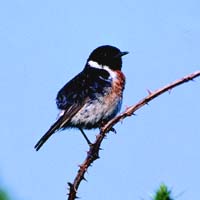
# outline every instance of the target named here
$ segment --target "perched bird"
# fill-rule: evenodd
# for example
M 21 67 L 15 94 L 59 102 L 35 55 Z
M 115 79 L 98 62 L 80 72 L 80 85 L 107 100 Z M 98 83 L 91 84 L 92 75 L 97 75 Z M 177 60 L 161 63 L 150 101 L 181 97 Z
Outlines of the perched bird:
M 54 133 L 59 130 L 62 130 L 66 128 L 78 128 L 86 139 L 88 143 L 90 143 L 83 131 L 85 129 L 100 128 L 103 124 L 107 122 L 114 117 L 115 117 L 121 108 L 124 87 L 125 85 L 125 77 L 121 70 L 122 66 L 122 56 L 128 54 L 128 52 L 123 52 L 113 46 L 105 45 L 97 48 L 91 53 L 82 72 L 81 72 L 71 80 L 59 91 L 57 95 L 56 102 L 57 106 L 61 111 L 57 120 L 44 135 L 38 142 L 35 146 L 35 149 L 38 151 L 41 147 L 48 139 Z

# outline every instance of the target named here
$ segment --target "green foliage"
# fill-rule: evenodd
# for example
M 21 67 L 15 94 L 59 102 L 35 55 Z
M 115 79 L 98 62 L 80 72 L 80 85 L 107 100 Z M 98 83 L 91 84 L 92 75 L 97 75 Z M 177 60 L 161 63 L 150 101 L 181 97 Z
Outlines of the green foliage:
M 166 185 L 162 184 L 161 183 L 160 187 L 156 192 L 155 197 L 154 195 L 153 200 L 173 200 L 171 196 L 171 191 L 169 190 L 168 189 Z
M 5 191 L 4 193 L 4 191 L 0 189 L 0 200 L 9 200 L 8 196 L 7 195 Z
M 171 195 L 171 191 L 169 190 L 168 189 L 166 185 L 162 184 L 158 190 L 157 190 L 155 195 L 153 199 L 154 200 L 173 200 L 170 195 Z

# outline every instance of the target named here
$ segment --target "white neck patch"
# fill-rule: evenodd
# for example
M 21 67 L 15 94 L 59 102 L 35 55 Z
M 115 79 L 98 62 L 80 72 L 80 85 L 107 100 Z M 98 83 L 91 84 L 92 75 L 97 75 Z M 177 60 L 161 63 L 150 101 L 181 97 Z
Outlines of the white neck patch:
M 114 79 L 118 77 L 117 76 L 116 72 L 112 70 L 107 66 L 105 65 L 101 65 L 94 61 L 90 60 L 89 62 L 88 60 L 88 65 L 93 68 L 102 69 L 106 70 L 110 75 L 110 77 Z
M 88 60 L 88 65 L 91 67 L 95 68 L 102 69 L 102 65 L 101 65 L 94 61 L 90 60 L 89 62 Z

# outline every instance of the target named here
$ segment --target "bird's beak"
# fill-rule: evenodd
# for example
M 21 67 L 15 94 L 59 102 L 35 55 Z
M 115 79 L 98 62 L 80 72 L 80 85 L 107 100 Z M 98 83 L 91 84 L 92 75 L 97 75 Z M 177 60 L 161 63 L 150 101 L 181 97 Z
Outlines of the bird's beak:
M 123 51 L 125 52 L 121 52 L 120 55 L 121 57 L 128 54 L 130 52 L 126 51 Z

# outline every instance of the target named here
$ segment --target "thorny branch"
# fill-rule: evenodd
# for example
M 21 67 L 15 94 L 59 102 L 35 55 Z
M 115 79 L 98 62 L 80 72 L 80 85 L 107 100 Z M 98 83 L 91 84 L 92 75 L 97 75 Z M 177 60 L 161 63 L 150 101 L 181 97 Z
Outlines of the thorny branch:
M 86 157 L 84 161 L 79 167 L 78 173 L 77 174 L 73 182 L 74 183 L 68 183 L 69 187 L 69 189 L 68 200 L 73 200 L 77 198 L 77 191 L 82 180 L 86 180 L 84 176 L 89 167 L 93 162 L 99 158 L 99 151 L 101 150 L 100 146 L 103 140 L 108 132 L 113 129 L 112 127 L 120 121 L 129 116 L 133 115 L 135 111 L 139 110 L 140 108 L 149 103 L 149 102 L 157 97 L 162 94 L 182 84 L 192 80 L 197 77 L 200 76 L 200 71 L 195 72 L 175 81 L 176 82 L 174 82 L 163 87 L 152 92 L 148 90 L 148 96 L 147 96 L 141 100 L 136 104 L 127 108 L 126 110 L 111 120 L 102 127 L 100 133 L 96 136 L 96 140 L 94 142 L 90 147 Z

